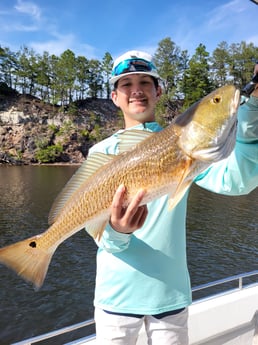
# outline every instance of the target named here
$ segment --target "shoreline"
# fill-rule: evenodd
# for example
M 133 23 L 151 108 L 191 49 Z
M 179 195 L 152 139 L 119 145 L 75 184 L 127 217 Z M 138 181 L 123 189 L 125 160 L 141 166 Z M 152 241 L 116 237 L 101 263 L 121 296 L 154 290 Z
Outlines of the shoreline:
M 7 167 L 14 166 L 79 166 L 83 163 L 72 163 L 58 162 L 56 163 L 34 163 L 26 164 L 28 163 L 18 164 L 4 163 L 0 163 L 0 167 L 3 166 L 9 166 Z

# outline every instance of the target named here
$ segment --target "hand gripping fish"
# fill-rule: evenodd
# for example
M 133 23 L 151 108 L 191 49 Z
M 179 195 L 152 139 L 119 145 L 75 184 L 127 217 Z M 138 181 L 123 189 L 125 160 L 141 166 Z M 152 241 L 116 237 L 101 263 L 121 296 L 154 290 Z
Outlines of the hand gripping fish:
M 55 201 L 50 213 L 49 220 L 50 227 L 43 233 L 0 249 L 0 262 L 12 269 L 24 279 L 33 283 L 35 288 L 39 288 L 43 283 L 52 257 L 57 247 L 66 239 L 78 231 L 86 227 L 91 236 L 99 240 L 109 219 L 113 197 L 119 185 L 123 184 L 126 188 L 125 207 L 140 188 L 147 192 L 141 204 L 145 204 L 164 195 L 169 194 L 169 209 L 173 208 L 181 199 L 192 182 L 194 178 L 213 163 L 225 158 L 231 153 L 235 144 L 236 130 L 236 115 L 239 103 L 239 91 L 232 85 L 227 85 L 216 90 L 199 101 L 175 119 L 173 123 L 160 132 L 155 133 L 139 130 L 126 130 L 119 136 L 119 155 L 107 155 L 99 153 L 90 155 L 73 176 Z

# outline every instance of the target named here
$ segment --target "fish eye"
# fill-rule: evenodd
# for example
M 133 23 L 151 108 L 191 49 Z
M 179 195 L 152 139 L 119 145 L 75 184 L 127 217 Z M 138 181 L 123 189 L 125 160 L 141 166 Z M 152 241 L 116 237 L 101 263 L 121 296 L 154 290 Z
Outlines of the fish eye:
M 218 95 L 213 98 L 213 103 L 217 104 L 220 103 L 221 99 L 221 96 Z

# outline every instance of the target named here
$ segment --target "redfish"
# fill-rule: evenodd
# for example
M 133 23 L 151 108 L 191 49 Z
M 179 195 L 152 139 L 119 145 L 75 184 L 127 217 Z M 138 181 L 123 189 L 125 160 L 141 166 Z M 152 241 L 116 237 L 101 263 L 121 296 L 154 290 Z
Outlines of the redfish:
M 145 194 L 142 204 L 146 204 L 164 195 L 169 194 L 168 206 L 170 210 L 177 205 L 196 176 L 206 169 L 212 164 L 227 157 L 231 152 L 235 144 L 237 111 L 239 103 L 239 91 L 232 85 L 227 85 L 216 90 L 200 100 L 179 116 L 168 127 L 157 133 L 139 130 L 125 130 L 119 136 L 119 155 L 107 155 L 100 153 L 96 153 L 89 156 L 74 175 L 57 198 L 50 212 L 49 221 L 50 226 L 45 232 L 0 249 L 0 262 L 12 269 L 19 275 L 39 288 L 43 283 L 52 257 L 57 247 L 66 239 L 85 227 L 91 236 L 99 240 L 109 219 L 112 200 L 119 185 L 123 184 L 126 188 L 126 194 L 125 207 L 140 189 L 145 189 Z M 159 235 L 162 236 L 162 228 Z

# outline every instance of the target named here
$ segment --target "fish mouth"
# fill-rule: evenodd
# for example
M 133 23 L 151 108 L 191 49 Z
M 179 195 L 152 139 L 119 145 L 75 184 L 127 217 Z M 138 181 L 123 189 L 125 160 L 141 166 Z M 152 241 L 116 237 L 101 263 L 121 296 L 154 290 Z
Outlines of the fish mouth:
M 225 124 L 226 129 L 223 132 L 222 136 L 219 136 L 218 141 L 219 145 L 217 150 L 221 150 L 221 153 L 225 159 L 229 154 L 230 154 L 234 147 L 236 139 L 237 127 L 237 113 L 240 102 L 240 91 L 237 89 L 235 92 L 235 94 L 231 104 L 231 112 L 230 110 L 231 115 L 226 125 Z
M 223 132 L 222 136 L 219 136 L 218 141 L 218 149 L 221 153 L 221 154 L 225 159 L 231 153 L 234 147 L 236 139 L 237 127 L 237 113 L 240 102 L 240 90 L 236 89 L 234 97 L 231 104 L 231 112 L 230 110 L 231 115 L 226 125 L 225 124 L 226 129 Z M 218 158 L 221 159 L 223 158 Z

